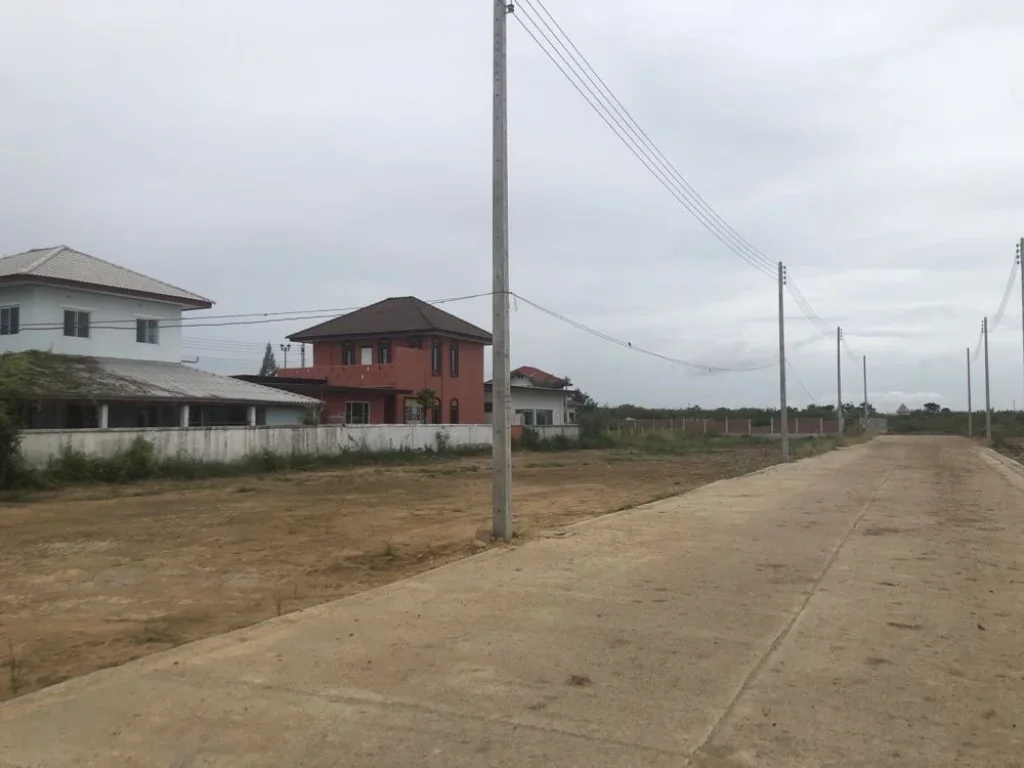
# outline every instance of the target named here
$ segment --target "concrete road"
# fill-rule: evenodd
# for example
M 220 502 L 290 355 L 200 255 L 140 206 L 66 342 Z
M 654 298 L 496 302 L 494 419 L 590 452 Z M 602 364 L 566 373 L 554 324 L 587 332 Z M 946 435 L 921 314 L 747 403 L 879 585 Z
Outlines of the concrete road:
M 963 439 L 887 438 L 575 526 L 566 536 L 493 551 L 396 584 L 59 685 L 0 706 L 0 766 L 341 766 L 375 768 L 418 766 L 608 766 L 1024 766 L 1024 479 L 1016 470 Z

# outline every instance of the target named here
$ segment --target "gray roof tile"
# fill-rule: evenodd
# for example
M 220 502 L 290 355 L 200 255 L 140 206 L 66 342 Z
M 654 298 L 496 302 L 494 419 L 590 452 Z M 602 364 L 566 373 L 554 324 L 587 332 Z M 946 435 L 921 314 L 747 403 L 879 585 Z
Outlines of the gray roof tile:
M 0 281 L 16 279 L 32 279 L 69 283 L 137 294 L 144 294 L 194 307 L 208 308 L 213 302 L 207 298 L 114 264 L 64 246 L 38 249 L 0 258 Z

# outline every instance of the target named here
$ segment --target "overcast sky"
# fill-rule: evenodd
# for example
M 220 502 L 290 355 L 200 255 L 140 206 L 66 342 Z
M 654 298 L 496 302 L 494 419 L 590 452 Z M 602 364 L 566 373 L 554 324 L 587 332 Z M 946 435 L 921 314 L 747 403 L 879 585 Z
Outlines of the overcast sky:
M 402 294 L 434 299 L 490 291 L 491 5 L 487 0 L 392 0 L 58 1 L 0 0 L 0 254 L 62 243 L 214 298 L 214 314 L 341 308 Z M 811 304 L 830 325 L 842 324 L 852 349 L 869 357 L 869 399 L 884 409 L 925 403 L 965 405 L 965 349 L 978 338 L 981 317 L 996 311 L 1024 225 L 1024 4 L 1014 0 L 786 1 L 545 0 L 547 7 L 655 142 L 713 207 L 769 258 L 783 261 Z M 700 363 L 739 367 L 770 363 L 778 354 L 776 286 L 709 235 L 619 142 L 516 22 L 509 22 L 510 238 L 513 291 L 634 345 Z M 567 376 L 600 401 L 657 405 L 778 405 L 778 370 L 707 376 L 596 339 L 520 303 L 513 315 L 512 361 Z M 186 353 L 219 372 L 256 372 L 263 345 L 314 323 L 294 320 L 272 324 L 194 328 Z M 787 298 L 787 338 L 794 370 L 815 401 L 835 400 L 835 349 Z M 1024 407 L 1019 293 L 1014 295 L 1002 326 L 991 335 L 993 405 Z M 489 297 L 445 306 L 474 323 L 490 327 Z M 860 366 L 844 354 L 844 399 L 861 402 Z M 809 395 L 793 380 L 789 402 L 804 405 Z

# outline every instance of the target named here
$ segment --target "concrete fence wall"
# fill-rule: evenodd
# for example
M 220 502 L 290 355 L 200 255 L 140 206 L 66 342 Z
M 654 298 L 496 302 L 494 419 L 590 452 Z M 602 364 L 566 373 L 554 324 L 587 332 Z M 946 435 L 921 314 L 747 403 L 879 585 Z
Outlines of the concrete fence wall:
M 753 426 L 750 419 L 731 418 L 719 421 L 699 418 L 618 420 L 609 425 L 609 431 L 621 433 L 678 432 L 695 435 L 739 435 L 780 436 L 781 418 L 773 417 L 769 426 Z M 788 429 L 790 436 L 799 437 L 817 435 L 838 435 L 838 425 L 836 421 L 813 417 L 789 418 Z
M 486 447 L 492 445 L 492 429 L 490 425 L 347 425 L 257 427 L 157 428 L 138 429 L 30 430 L 22 433 L 21 452 L 31 467 L 44 467 L 66 447 L 95 458 L 111 458 L 129 449 L 135 440 L 141 437 L 151 444 L 158 459 L 184 458 L 200 462 L 235 462 L 254 454 L 293 455 L 332 455 L 347 451 L 436 450 L 442 442 L 449 447 Z M 542 437 L 549 439 L 559 434 L 577 440 L 580 432 L 576 426 L 537 427 Z
M 22 433 L 21 450 L 28 464 L 34 467 L 44 467 L 66 447 L 94 457 L 109 458 L 127 450 L 139 436 L 151 443 L 158 459 L 185 458 L 201 462 L 234 462 L 254 454 L 270 453 L 276 455 L 329 455 L 358 450 L 387 451 L 436 449 L 439 442 L 438 433 L 446 434 L 445 443 L 451 447 L 490 446 L 492 441 L 491 427 L 486 425 L 328 425 L 323 426 L 171 428 L 88 430 L 31 430 Z
M 565 424 L 563 425 L 555 425 L 535 426 L 529 427 L 538 433 L 542 439 L 549 440 L 559 436 L 562 436 L 570 440 L 579 440 L 579 429 L 578 425 L 571 425 Z

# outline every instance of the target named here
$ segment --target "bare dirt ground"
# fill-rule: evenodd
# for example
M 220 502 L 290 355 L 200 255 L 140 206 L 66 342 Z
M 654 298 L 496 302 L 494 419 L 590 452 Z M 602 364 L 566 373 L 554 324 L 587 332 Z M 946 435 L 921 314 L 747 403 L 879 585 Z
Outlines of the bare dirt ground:
M 396 466 L 282 474 L 189 483 L 171 482 L 114 487 L 88 487 L 50 495 L 32 503 L 0 505 L 0 700 L 175 646 L 380 585 L 473 553 L 478 529 L 490 526 L 490 459 L 478 458 Z M 752 446 L 723 452 L 658 457 L 614 451 L 520 454 L 515 459 L 515 504 L 518 530 L 525 539 L 585 518 L 637 505 L 770 465 L 778 459 L 775 446 Z

